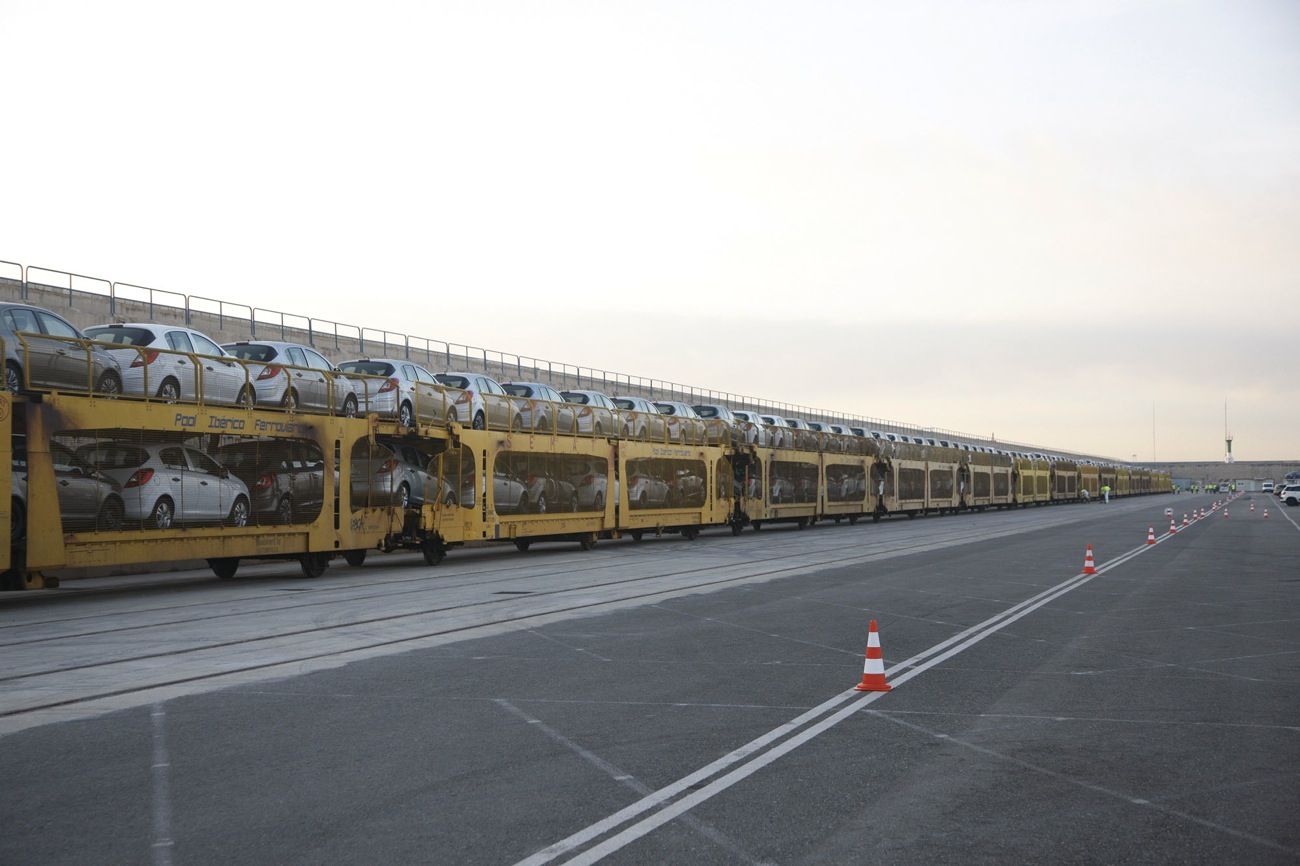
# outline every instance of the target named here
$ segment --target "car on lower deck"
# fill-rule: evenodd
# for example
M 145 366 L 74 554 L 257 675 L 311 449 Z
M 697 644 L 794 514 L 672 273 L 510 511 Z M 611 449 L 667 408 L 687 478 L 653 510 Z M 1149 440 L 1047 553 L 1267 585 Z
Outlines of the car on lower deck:
M 246 525 L 250 512 L 250 500 L 247 486 L 210 456 L 195 448 L 175 442 L 143 442 L 108 440 L 79 446 L 74 452 L 78 458 L 121 485 L 127 523 L 144 524 L 147 528 L 168 529 L 181 524 L 220 523 L 238 527 Z

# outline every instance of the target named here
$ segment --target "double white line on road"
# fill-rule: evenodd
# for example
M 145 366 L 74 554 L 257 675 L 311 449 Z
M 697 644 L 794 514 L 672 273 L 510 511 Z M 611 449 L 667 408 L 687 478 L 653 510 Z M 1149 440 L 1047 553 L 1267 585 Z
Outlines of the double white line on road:
M 877 692 L 864 694 L 851 688 L 684 777 L 648 795 L 613 814 L 521 860 L 517 866 L 539 866 L 557 860 L 601 838 L 639 817 L 636 821 L 566 861 L 572 864 L 593 864 L 734 785 L 830 729 L 888 693 Z M 887 673 L 895 688 L 976 644 L 1032 612 L 1153 548 L 1145 543 L 1101 565 L 1093 575 L 1080 574 L 1019 603 L 891 667 Z M 1160 543 L 1172 537 L 1168 532 L 1157 539 Z

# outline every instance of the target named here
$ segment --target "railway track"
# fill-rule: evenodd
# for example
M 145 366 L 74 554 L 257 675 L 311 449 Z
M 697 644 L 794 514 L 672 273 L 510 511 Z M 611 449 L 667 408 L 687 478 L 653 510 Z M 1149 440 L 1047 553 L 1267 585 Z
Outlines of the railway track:
M 12 638 L 1 643 L 10 659 L 0 711 L 0 719 L 20 719 L 72 707 L 84 707 L 176 688 L 217 688 L 261 674 L 269 678 L 317 664 L 345 661 L 519 627 L 525 624 L 647 602 L 656 599 L 850 565 L 1047 528 L 1075 521 L 1079 511 L 1055 510 L 976 515 L 935 528 L 934 522 L 886 524 L 874 529 L 865 543 L 860 531 L 799 533 L 797 549 L 791 546 L 792 533 L 764 535 L 772 541 L 754 545 L 718 536 L 705 545 L 674 545 L 671 558 L 645 556 L 661 544 L 604 547 L 616 560 L 598 554 L 568 555 L 557 561 L 531 553 L 507 564 L 495 562 L 464 563 L 461 572 L 395 576 L 361 584 L 305 587 L 312 599 L 271 591 L 238 598 L 207 598 L 187 604 L 109 610 L 86 615 L 7 623 L 3 628 Z M 17 631 L 180 611 L 193 613 L 152 621 L 17 637 Z M 245 627 L 244 635 L 204 636 L 211 623 L 234 621 Z M 102 657 L 106 641 L 126 651 L 113 658 Z M 436 593 L 437 601 L 410 607 L 410 600 Z M 142 643 L 166 648 L 148 652 L 129 652 Z M 396 600 L 404 609 L 383 609 Z

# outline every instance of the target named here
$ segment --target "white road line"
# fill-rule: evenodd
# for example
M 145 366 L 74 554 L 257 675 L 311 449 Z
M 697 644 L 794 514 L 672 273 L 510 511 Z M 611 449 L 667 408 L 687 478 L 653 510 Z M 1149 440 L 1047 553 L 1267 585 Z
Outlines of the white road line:
M 1285 518 L 1300 532 L 1300 526 L 1284 509 L 1288 507 L 1283 503 L 1279 501 L 1277 511 Z
M 494 702 L 574 753 L 612 779 L 644 796 L 653 792 L 651 788 L 634 776 L 624 771 L 550 727 L 545 722 L 530 715 L 503 698 L 496 698 Z M 688 815 L 682 823 L 747 863 L 757 866 L 758 862 L 737 843 L 716 829 Z
M 979 753 L 1096 793 L 1200 825 L 1207 828 L 1268 848 L 1294 854 L 1300 852 L 1271 840 L 1162 805 L 1146 798 L 1135 797 L 1040 766 L 968 741 L 893 717 L 888 713 L 872 710 L 868 710 L 871 715 L 892 723 L 965 748 Z
M 570 863 L 594 863 L 726 789 L 836 725 L 886 693 L 860 693 L 851 688 L 645 798 L 519 861 L 518 866 L 541 866 L 595 840 L 641 814 L 656 809 L 686 791 L 692 789 L 735 764 L 743 764 L 573 858 Z M 1096 575 L 1080 574 L 1023 601 L 947 639 L 890 668 L 891 684 L 897 687 L 1050 602 L 1154 547 L 1143 544 L 1126 552 L 1097 569 Z M 813 725 L 803 727 L 856 695 L 859 699 Z M 788 735 L 788 739 L 756 757 L 751 756 Z
M 151 768 L 152 790 L 152 860 L 155 866 L 171 866 L 173 842 L 171 834 L 171 804 L 169 788 L 169 775 L 170 765 L 165 735 L 165 709 L 161 702 L 153 705 L 150 715 L 152 731 L 152 759 Z

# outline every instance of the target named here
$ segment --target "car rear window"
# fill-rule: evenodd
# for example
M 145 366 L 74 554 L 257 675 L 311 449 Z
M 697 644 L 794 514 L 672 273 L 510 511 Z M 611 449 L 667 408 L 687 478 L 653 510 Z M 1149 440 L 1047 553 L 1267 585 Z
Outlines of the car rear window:
M 468 377 L 450 374 L 437 374 L 435 378 L 443 384 L 456 389 L 467 390 L 471 387 Z
M 716 408 L 709 406 L 695 406 L 694 409 L 697 414 L 702 418 L 713 418 L 718 417 L 719 414 Z
M 515 384 L 506 384 L 502 386 L 506 393 L 511 396 L 525 398 L 530 398 L 534 396 L 534 390 L 531 386 Z
M 568 402 L 578 404 L 587 405 L 590 401 L 589 395 L 573 392 L 566 391 L 561 393 L 561 396 Z
M 635 405 L 632 400 L 621 398 L 614 398 L 613 403 L 619 408 L 625 410 L 635 410 Z
M 346 373 L 353 373 L 362 375 L 391 376 L 394 371 L 394 365 L 385 362 L 365 361 L 349 361 L 340 365 L 340 370 Z
M 145 463 L 148 459 L 148 454 L 145 449 L 129 444 L 106 443 L 81 446 L 75 452 L 77 457 L 82 461 L 101 470 L 135 468 Z
M 154 341 L 154 333 L 144 328 L 130 328 L 105 326 L 87 329 L 85 333 L 87 337 L 93 340 L 121 345 L 138 346 L 147 346 Z
M 262 344 L 230 344 L 223 347 L 228 353 L 239 359 L 263 363 L 267 363 L 275 359 L 278 353 L 274 347 Z

